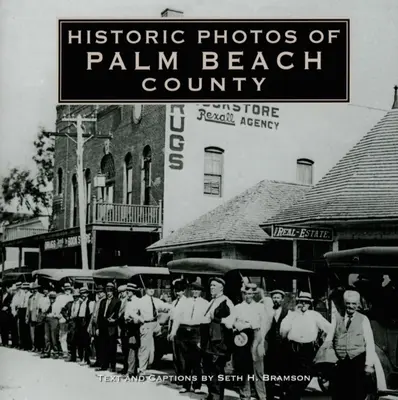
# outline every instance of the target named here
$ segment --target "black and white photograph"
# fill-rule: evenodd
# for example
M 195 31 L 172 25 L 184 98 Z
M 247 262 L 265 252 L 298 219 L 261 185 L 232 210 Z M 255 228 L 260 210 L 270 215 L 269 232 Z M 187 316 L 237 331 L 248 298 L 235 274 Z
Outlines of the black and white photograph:
M 105 400 L 116 399 L 209 400 L 398 400 L 398 2 L 394 0 L 151 0 L 139 2 L 134 0 L 0 0 L 0 400 Z

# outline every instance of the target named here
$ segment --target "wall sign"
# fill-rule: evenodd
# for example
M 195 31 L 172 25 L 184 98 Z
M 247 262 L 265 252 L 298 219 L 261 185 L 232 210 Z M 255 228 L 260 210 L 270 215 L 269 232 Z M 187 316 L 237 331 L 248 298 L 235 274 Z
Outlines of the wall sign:
M 272 226 L 272 238 L 279 239 L 290 239 L 318 241 L 333 241 L 333 230 L 328 228 L 318 228 L 300 227 L 278 226 Z
M 46 241 L 44 244 L 44 250 L 54 250 L 63 248 L 67 248 L 80 246 L 81 241 L 80 239 L 80 235 L 69 237 L 64 238 L 60 238 L 55 240 Z M 89 234 L 86 234 L 86 238 L 87 244 L 91 244 L 91 233 L 87 233 Z
M 182 170 L 184 165 L 183 161 L 184 157 L 183 153 L 185 144 L 184 134 L 185 126 L 185 116 L 184 105 L 171 105 L 170 108 L 169 129 L 170 133 L 168 143 L 165 145 L 169 146 L 169 156 L 168 160 L 169 164 L 169 168 L 176 170 Z
M 251 127 L 270 130 L 277 130 L 279 126 L 279 108 L 269 106 L 265 105 L 251 104 L 199 104 L 197 112 L 197 120 L 207 122 L 222 124 L 235 127 L 236 126 L 240 126 Z

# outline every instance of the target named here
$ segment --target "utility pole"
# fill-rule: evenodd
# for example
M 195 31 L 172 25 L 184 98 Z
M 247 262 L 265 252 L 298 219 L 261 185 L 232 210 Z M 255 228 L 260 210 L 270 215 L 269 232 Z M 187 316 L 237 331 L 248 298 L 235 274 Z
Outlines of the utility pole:
M 88 122 L 97 122 L 97 117 L 83 117 L 80 113 L 75 117 L 65 117 L 61 120 L 65 122 L 70 122 L 76 127 L 76 134 L 56 132 L 48 132 L 51 136 L 66 137 L 73 141 L 77 146 L 76 150 L 77 160 L 76 167 L 77 171 L 78 191 L 79 226 L 80 228 L 80 239 L 82 262 L 82 269 L 89 270 L 87 245 L 86 224 L 86 213 L 85 192 L 84 181 L 83 162 L 84 146 L 88 141 L 94 137 L 94 135 L 89 135 L 84 133 L 84 128 L 83 123 Z M 96 138 L 111 139 L 114 137 L 111 135 L 103 135 L 95 136 Z

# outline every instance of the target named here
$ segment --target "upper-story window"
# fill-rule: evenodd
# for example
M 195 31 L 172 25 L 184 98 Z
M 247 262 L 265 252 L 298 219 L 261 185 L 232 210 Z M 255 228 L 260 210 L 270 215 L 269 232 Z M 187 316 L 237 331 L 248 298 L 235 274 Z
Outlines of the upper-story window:
M 85 185 L 85 189 L 86 209 L 86 216 L 87 224 L 90 218 L 91 206 L 90 208 L 91 202 L 92 189 L 91 178 L 91 173 L 90 169 L 86 169 L 84 175 Z
M 72 181 L 71 200 L 71 227 L 74 227 L 78 225 L 78 186 L 77 177 L 75 173 L 72 177 Z
M 101 173 L 105 175 L 106 187 L 102 191 L 102 201 L 109 203 L 113 203 L 115 180 L 116 173 L 115 170 L 115 165 L 113 157 L 111 153 L 106 153 L 101 161 Z
M 125 181 L 124 196 L 124 200 L 126 204 L 132 204 L 132 197 L 133 175 L 133 162 L 132 155 L 129 151 L 127 154 L 125 158 L 125 176 L 124 183 Z
M 214 147 L 206 147 L 204 155 L 204 194 L 213 196 L 218 197 L 222 197 L 222 190 L 223 168 L 223 160 L 224 150 L 220 148 Z
M 303 184 L 306 185 L 312 185 L 313 183 L 313 166 L 314 162 L 312 160 L 304 158 L 302 158 L 297 160 L 297 183 Z
M 63 172 L 62 168 L 59 168 L 57 172 L 57 194 L 62 194 L 63 190 Z
M 142 172 L 141 195 L 141 203 L 144 205 L 149 205 L 151 196 L 151 182 L 152 156 L 151 149 L 149 145 L 145 146 L 143 151 L 142 168 Z

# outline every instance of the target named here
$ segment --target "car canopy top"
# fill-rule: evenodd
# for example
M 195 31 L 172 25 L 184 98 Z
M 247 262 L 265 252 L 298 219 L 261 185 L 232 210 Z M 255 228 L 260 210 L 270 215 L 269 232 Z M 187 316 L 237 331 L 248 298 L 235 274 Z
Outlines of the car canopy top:
M 396 269 L 398 266 L 398 247 L 376 247 L 365 247 L 339 251 L 326 253 L 324 256 L 329 267 L 333 269 L 338 268 L 349 268 L 358 270 L 375 269 Z
M 55 281 L 61 281 L 62 279 L 83 280 L 92 280 L 93 274 L 93 270 L 73 269 L 57 269 L 43 269 L 37 270 L 33 272 L 33 278 L 44 278 Z
M 113 266 L 93 271 L 93 279 L 101 279 L 114 280 L 112 279 L 121 280 L 128 280 L 137 275 L 160 276 L 164 276 L 166 277 L 170 275 L 169 270 L 166 268 L 161 267 L 139 266 Z
M 193 274 L 200 275 L 224 275 L 232 271 L 240 271 L 246 273 L 252 273 L 256 275 L 263 275 L 271 273 L 284 273 L 302 275 L 309 275 L 313 272 L 281 263 L 260 261 L 245 260 L 227 259 L 197 258 L 187 258 L 179 260 L 170 261 L 167 265 L 171 273 Z

